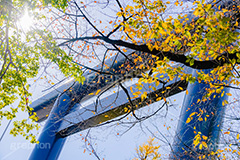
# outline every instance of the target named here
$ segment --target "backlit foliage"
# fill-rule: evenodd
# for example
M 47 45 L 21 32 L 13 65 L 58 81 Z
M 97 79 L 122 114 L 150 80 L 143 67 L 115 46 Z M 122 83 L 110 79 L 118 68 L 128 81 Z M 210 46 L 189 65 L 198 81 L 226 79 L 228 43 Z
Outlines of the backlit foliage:
M 27 33 L 15 22 L 23 16 L 25 8 L 28 7 L 30 13 L 35 16 L 34 18 L 39 20 L 45 17 L 36 11 L 40 7 L 41 1 L 11 0 L 13 1 L 3 0 L 0 3 L 0 50 L 1 55 L 0 66 L 0 123 L 4 117 L 9 120 L 13 120 L 13 124 L 14 128 L 9 132 L 15 136 L 20 134 L 32 142 L 36 142 L 35 135 L 30 131 L 39 129 L 39 125 L 34 123 L 37 119 L 36 115 L 29 106 L 30 102 L 28 98 L 32 95 L 29 91 L 29 85 L 28 80 L 37 76 L 41 63 L 42 59 L 48 60 L 58 65 L 58 68 L 67 76 L 71 75 L 79 81 L 83 80 L 81 76 L 82 73 L 80 68 L 76 64 L 72 63 L 72 58 L 67 55 L 64 51 L 57 46 L 56 42 L 52 39 L 52 35 L 43 29 L 39 29 L 37 25 L 33 26 L 32 30 Z M 30 114 L 29 118 L 15 120 L 18 112 L 23 112 Z M 60 8 L 65 8 L 67 4 L 66 3 L 61 3 Z M 59 7 L 55 2 L 53 6 Z M 54 2 L 46 2 L 45 5 Z

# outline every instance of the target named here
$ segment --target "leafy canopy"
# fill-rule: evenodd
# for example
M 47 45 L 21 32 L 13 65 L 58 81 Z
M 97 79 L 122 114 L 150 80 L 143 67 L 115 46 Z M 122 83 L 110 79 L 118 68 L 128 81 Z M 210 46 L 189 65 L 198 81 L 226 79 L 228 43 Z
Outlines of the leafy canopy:
M 0 3 L 0 10 L 1 14 L 0 19 L 0 51 L 1 55 L 0 64 L 0 123 L 4 117 L 9 120 L 13 120 L 14 128 L 9 132 L 15 136 L 20 134 L 33 142 L 36 142 L 35 135 L 30 131 L 40 127 L 34 123 L 37 119 L 36 114 L 32 112 L 32 108 L 29 107 L 29 101 L 28 99 L 31 94 L 29 90 L 28 78 L 36 77 L 41 64 L 41 59 L 45 59 L 57 64 L 59 69 L 67 76 L 72 75 L 77 80 L 82 82 L 83 80 L 82 75 L 81 77 L 82 72 L 78 66 L 72 62 L 72 58 L 66 54 L 63 50 L 58 47 L 51 34 L 45 30 L 35 29 L 40 26 L 37 26 L 27 33 L 23 30 L 19 26 L 16 22 L 23 15 L 22 11 L 24 11 L 26 6 L 28 6 L 29 11 L 35 15 L 35 19 L 40 19 L 45 16 L 36 12 L 36 9 L 44 5 L 52 4 L 52 6 L 63 9 L 67 6 L 67 1 L 64 0 L 60 1 L 41 1 L 41 2 L 33 0 L 2 0 Z M 19 111 L 32 114 L 29 119 L 15 120 L 14 119 Z
M 142 44 L 146 44 L 149 50 L 148 52 L 158 57 L 156 63 L 157 67 L 152 68 L 159 73 L 168 73 L 170 80 L 177 76 L 192 82 L 197 80 L 190 74 L 183 73 L 184 68 L 176 67 L 168 62 L 172 61 L 183 63 L 187 66 L 198 69 L 213 69 L 210 76 L 200 72 L 199 73 L 198 80 L 208 82 L 212 79 L 219 79 L 221 84 L 224 80 L 228 80 L 231 76 L 231 84 L 240 84 L 237 79 L 239 75 L 237 70 L 239 61 L 239 45 L 238 18 L 236 18 L 237 10 L 237 6 L 229 8 L 220 8 L 223 6 L 216 7 L 215 0 L 213 3 L 207 4 L 202 1 L 194 1 L 195 8 L 193 8 L 193 12 L 191 17 L 187 14 L 180 14 L 176 17 L 169 16 L 164 18 L 160 15 L 165 12 L 170 2 L 165 3 L 160 0 L 151 1 L 145 0 L 134 0 L 135 4 L 134 6 L 127 6 L 123 11 L 118 13 L 119 16 L 130 17 L 128 21 L 122 21 L 123 29 L 127 36 L 123 36 L 122 39 L 130 41 L 136 45 Z M 213 90 L 210 92 L 219 92 L 220 86 L 212 85 Z M 182 6 L 183 2 L 176 1 L 175 6 Z M 234 70 L 237 72 L 232 72 Z

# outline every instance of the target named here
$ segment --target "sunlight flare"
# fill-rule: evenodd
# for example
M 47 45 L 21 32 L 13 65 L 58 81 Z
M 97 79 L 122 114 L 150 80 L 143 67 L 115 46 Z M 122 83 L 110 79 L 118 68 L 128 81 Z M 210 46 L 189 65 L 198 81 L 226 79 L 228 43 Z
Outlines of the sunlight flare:
M 20 26 L 23 31 L 29 31 L 31 27 L 33 24 L 33 19 L 29 14 L 27 10 L 25 10 L 24 15 L 20 18 L 19 23 Z

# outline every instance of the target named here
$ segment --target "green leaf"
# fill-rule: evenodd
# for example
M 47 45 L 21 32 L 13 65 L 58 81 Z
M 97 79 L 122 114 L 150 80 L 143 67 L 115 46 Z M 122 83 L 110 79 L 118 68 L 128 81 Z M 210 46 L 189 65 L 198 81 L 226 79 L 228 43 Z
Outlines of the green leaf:
M 189 63 L 190 63 L 190 66 L 193 66 L 194 64 L 194 59 L 191 59 Z

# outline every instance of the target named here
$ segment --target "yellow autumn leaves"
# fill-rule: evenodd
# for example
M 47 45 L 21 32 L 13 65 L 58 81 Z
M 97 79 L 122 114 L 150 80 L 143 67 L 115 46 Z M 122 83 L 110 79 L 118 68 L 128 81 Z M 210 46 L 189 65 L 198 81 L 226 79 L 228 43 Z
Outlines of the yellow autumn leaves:
M 207 119 L 209 116 L 206 112 L 206 111 L 200 108 L 198 108 L 199 112 L 192 112 L 189 116 L 186 121 L 186 123 L 190 123 L 193 119 L 195 115 L 197 117 L 195 118 L 199 121 L 204 121 L 202 120 L 207 121 Z
M 199 133 L 195 135 L 197 136 L 194 137 L 193 143 L 194 147 L 200 146 L 199 147 L 199 149 L 201 150 L 204 148 L 202 147 L 208 148 L 208 146 L 206 142 L 208 138 L 208 137 L 204 135 L 203 136 L 201 132 L 197 132 Z
M 144 144 L 139 146 L 136 150 L 138 158 L 134 158 L 134 160 L 155 160 L 160 159 L 161 155 L 161 154 L 158 153 L 158 151 L 160 147 L 161 146 L 157 144 L 157 142 L 153 141 L 156 139 L 152 138 L 148 138 L 150 139 L 148 140 L 146 145 L 144 142 Z

